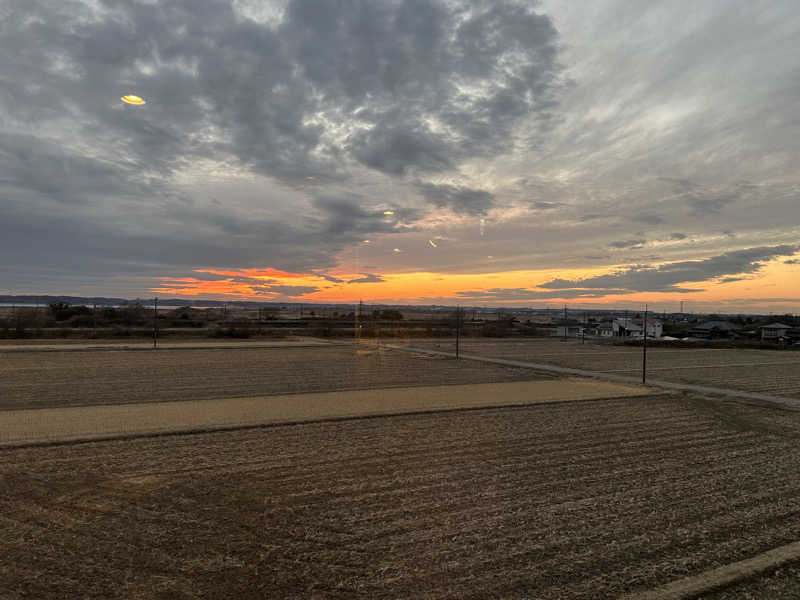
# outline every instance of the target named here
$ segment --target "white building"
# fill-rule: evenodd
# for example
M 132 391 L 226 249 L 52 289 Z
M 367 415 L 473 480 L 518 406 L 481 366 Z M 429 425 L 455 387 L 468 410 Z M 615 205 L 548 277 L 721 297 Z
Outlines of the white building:
M 780 338 L 786 337 L 788 331 L 792 327 L 781 323 L 773 323 L 761 327 L 761 337 L 762 341 L 770 341 L 777 340 Z
M 644 336 L 642 323 L 641 319 L 635 320 L 631 318 L 617 318 L 612 323 L 612 331 L 614 337 L 622 337 L 641 338 Z M 653 319 L 647 319 L 647 338 L 660 338 L 663 334 L 663 325 L 660 321 Z
M 584 332 L 583 327 L 579 325 L 558 325 L 556 332 L 556 337 L 581 337 Z
M 604 322 L 599 324 L 596 328 L 597 334 L 602 337 L 614 337 L 614 328 L 612 322 Z

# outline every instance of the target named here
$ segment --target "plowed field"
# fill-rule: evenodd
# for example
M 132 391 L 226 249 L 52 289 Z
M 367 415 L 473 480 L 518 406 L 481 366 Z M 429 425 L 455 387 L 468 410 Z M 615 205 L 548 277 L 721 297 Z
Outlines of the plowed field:
M 797 413 L 782 412 L 776 419 L 761 419 L 757 407 L 730 413 L 724 407 L 672 396 L 652 396 L 642 399 L 621 399 L 277 427 L 261 430 L 0 451 L 0 596 L 15 598 L 320 598 L 614 598 L 626 591 L 649 588 L 800 539 Z
M 10 409 L 225 398 L 362 389 L 549 379 L 554 376 L 528 369 L 478 364 L 444 358 L 433 358 L 396 351 L 364 349 L 357 352 L 351 347 L 328 347 L 310 348 L 285 347 L 264 349 L 220 349 L 153 351 L 113 351 L 23 352 L 0 353 L 0 410 Z
M 666 348 L 650 347 L 647 352 L 647 377 L 673 382 L 693 384 L 796 398 L 800 398 L 800 352 L 788 351 L 701 348 Z M 548 364 L 614 374 L 640 376 L 642 366 L 642 348 L 592 343 L 581 344 L 580 340 L 570 339 L 567 343 L 556 340 L 536 340 L 483 342 L 467 342 L 461 345 L 462 353 L 490 357 Z M 454 352 L 453 341 L 441 342 L 428 342 L 412 345 Z

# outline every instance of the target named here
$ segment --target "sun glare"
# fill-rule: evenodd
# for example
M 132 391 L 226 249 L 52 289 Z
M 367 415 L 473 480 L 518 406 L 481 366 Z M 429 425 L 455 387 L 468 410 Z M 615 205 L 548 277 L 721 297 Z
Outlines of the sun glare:
M 138 96 L 134 95 L 125 95 L 120 98 L 124 103 L 134 105 L 143 105 L 147 102 L 142 98 Z

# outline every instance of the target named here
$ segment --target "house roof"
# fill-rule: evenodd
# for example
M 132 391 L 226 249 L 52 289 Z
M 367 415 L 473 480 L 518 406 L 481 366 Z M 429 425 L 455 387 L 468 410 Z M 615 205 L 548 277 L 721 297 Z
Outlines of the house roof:
M 774 323 L 762 326 L 761 329 L 791 329 L 791 326 L 775 322 L 777 323 Z

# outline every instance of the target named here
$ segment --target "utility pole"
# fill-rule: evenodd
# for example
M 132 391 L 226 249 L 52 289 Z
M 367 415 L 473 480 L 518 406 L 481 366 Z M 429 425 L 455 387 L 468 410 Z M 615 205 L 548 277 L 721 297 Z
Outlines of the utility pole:
M 156 296 L 154 299 L 154 309 L 153 332 L 153 347 L 154 351 L 157 347 L 158 337 L 158 325 L 157 321 L 158 315 L 158 299 Z
M 645 306 L 643 328 L 644 335 L 643 340 L 643 351 L 642 374 L 642 384 L 646 384 L 646 368 L 647 346 L 647 313 L 648 315 L 647 303 Z
M 582 344 L 585 344 L 585 333 L 588 322 L 588 316 L 586 311 L 584 311 L 584 325 L 582 329 Z
M 567 318 L 567 307 L 565 303 L 564 308 L 564 337 L 563 341 L 566 342 L 567 340 L 568 331 Z
M 361 300 L 360 300 L 358 305 L 354 305 L 354 336 L 356 348 L 360 342 L 360 325 L 359 321 L 361 305 L 362 305 Z
M 460 339 L 461 317 L 461 310 L 459 305 L 456 312 L 456 358 L 459 359 L 460 357 Z

